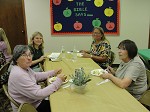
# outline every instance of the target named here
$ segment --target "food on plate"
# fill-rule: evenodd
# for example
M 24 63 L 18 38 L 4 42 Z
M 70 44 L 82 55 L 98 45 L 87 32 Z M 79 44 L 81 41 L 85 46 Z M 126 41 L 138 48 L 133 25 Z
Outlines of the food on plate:
M 101 69 L 94 69 L 96 70 L 92 70 L 91 73 L 92 75 L 99 76 L 102 74 L 106 73 L 105 70 Z
M 53 78 L 49 78 L 49 83 L 53 83 L 56 79 L 56 77 L 51 77 Z M 68 82 L 67 78 L 63 83 L 64 84 Z
M 79 57 L 82 57 L 83 55 L 83 53 L 77 53 L 78 58 Z

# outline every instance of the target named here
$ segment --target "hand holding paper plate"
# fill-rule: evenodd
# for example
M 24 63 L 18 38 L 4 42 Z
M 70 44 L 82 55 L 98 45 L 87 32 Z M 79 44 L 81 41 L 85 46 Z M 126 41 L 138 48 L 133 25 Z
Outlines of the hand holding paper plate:
M 54 82 L 55 81 L 57 77 L 52 77 L 48 79 L 48 80 L 50 84 Z M 68 82 L 67 78 L 62 84 L 66 84 Z
M 102 75 L 103 74 L 108 73 L 106 70 L 102 69 L 95 69 L 91 71 L 91 75 L 98 76 Z
M 82 57 L 83 55 L 83 53 L 77 53 L 77 57 Z

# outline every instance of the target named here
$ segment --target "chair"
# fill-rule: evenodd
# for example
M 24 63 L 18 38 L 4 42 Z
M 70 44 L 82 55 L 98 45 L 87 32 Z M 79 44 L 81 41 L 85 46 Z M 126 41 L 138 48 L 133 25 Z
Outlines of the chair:
M 150 70 L 150 63 L 146 60 L 140 55 L 139 56 L 140 58 L 143 62 L 146 68 Z
M 150 89 L 150 70 L 146 69 L 147 79 L 148 89 Z
M 40 63 L 39 62 L 39 66 L 42 72 L 44 72 L 44 69 L 42 64 Z
M 150 109 L 150 90 L 147 90 L 147 91 L 143 93 L 143 94 L 139 100 L 140 103 L 144 104 L 144 105 L 149 107 Z
M 9 95 L 8 90 L 8 86 L 6 84 L 2 84 L 4 85 L 2 86 L 5 93 L 8 98 L 15 106 L 19 108 L 19 104 Z
M 146 70 L 147 78 L 148 88 L 149 89 L 145 92 L 143 94 L 140 99 L 139 98 L 140 103 L 144 104 L 144 105 L 149 107 L 150 109 L 150 89 L 149 91 L 150 85 L 150 72 L 147 68 Z
M 40 87 L 43 88 L 47 86 L 47 81 L 45 80 L 43 81 L 39 81 L 38 84 L 42 86 Z M 44 68 L 42 64 L 40 63 L 39 62 L 39 66 L 41 70 L 41 72 L 44 72 Z
M 24 103 L 20 105 L 18 111 L 16 112 L 38 112 L 35 107 L 34 108 L 31 104 L 27 103 Z
M 115 53 L 112 51 L 110 51 L 111 55 L 111 61 L 109 65 L 111 66 L 113 63 L 115 59 Z

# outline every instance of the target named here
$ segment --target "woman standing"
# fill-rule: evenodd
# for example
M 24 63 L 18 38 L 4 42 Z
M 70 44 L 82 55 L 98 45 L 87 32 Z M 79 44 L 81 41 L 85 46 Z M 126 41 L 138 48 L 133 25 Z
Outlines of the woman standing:
M 111 60 L 110 56 L 110 52 L 111 48 L 109 41 L 106 38 L 104 34 L 104 32 L 102 28 L 100 27 L 95 27 L 93 30 L 92 35 L 93 41 L 91 45 L 91 47 L 89 51 L 83 50 L 80 51 L 83 53 L 83 57 L 87 58 L 91 58 L 101 67 L 105 69 L 109 64 Z
M 12 57 L 11 52 L 11 48 L 6 35 L 4 30 L 1 28 L 0 29 L 0 51 L 4 54 L 6 61 L 6 62 L 10 61 Z
M 29 47 L 32 54 L 33 55 L 32 60 L 32 64 L 31 68 L 35 71 L 40 72 L 38 71 L 42 71 L 39 65 L 39 63 L 43 64 L 43 60 L 44 61 L 46 57 L 44 55 L 44 44 L 43 46 L 44 43 L 43 36 L 40 32 L 37 32 L 33 33 L 33 34 L 30 41 Z
M 118 54 L 121 61 L 120 65 L 116 72 L 110 67 L 107 68 L 109 72 L 109 73 L 101 75 L 104 79 L 109 79 L 114 83 L 121 88 L 125 89 L 138 100 L 139 100 L 141 96 L 147 89 L 147 79 L 145 66 L 144 64 L 137 54 L 137 50 L 138 51 L 136 44 L 133 41 L 129 40 L 125 40 L 121 42 L 120 43 L 118 46 Z

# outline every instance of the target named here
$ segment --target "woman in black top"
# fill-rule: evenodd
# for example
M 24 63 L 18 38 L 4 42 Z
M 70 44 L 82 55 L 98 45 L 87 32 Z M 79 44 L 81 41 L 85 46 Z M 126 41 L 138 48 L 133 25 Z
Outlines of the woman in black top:
M 44 50 L 43 43 L 44 45 L 43 36 L 40 32 L 37 32 L 33 33 L 33 34 L 30 41 L 29 47 L 32 54 L 33 55 L 32 60 L 32 64 L 31 68 L 35 71 L 37 72 L 42 71 L 39 65 L 39 63 L 43 64 L 43 60 L 44 61 L 46 57 L 44 56 L 44 52 L 43 48 Z

